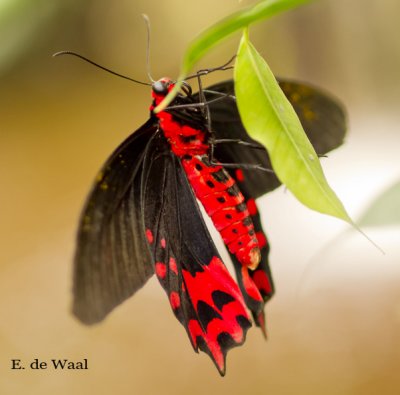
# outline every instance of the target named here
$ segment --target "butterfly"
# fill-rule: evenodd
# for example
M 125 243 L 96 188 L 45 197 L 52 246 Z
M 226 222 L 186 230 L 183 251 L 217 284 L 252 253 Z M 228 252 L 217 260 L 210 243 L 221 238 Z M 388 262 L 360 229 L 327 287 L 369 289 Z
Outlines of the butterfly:
M 260 216 L 255 199 L 279 186 L 280 182 L 271 169 L 271 164 L 266 150 L 248 136 L 240 119 L 234 96 L 234 85 L 231 79 L 214 85 L 199 93 L 193 93 L 187 83 L 168 107 L 156 114 L 153 110 L 174 86 L 174 82 L 164 77 L 152 84 L 152 101 L 149 120 L 131 135 L 114 151 L 98 174 L 87 200 L 80 220 L 74 264 L 73 297 L 73 312 L 82 323 L 91 324 L 99 322 L 118 305 L 135 293 L 155 274 L 166 293 L 173 312 L 186 331 L 195 351 L 201 350 L 210 356 L 221 375 L 225 375 L 225 361 L 228 350 L 243 343 L 252 321 L 265 332 L 264 306 L 274 293 L 274 286 L 268 261 L 269 243 L 262 228 Z M 346 130 L 346 117 L 341 105 L 325 93 L 305 84 L 287 80 L 279 80 L 280 87 L 294 107 L 309 138 L 318 154 L 322 155 L 342 144 Z M 199 208 L 198 201 L 202 204 L 221 236 L 230 254 L 236 274 L 237 283 L 225 267 L 208 231 Z

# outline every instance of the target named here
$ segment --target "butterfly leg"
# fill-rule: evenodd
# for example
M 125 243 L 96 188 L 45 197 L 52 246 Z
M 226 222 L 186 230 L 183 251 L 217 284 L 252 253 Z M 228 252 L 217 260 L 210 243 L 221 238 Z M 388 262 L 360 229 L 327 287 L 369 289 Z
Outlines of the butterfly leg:
M 211 139 L 210 138 L 209 143 L 215 145 L 229 143 L 235 143 L 241 145 L 246 146 L 250 148 L 265 150 L 265 148 L 263 145 L 256 143 L 252 143 L 248 142 L 238 139 Z
M 215 71 L 223 71 L 228 70 L 233 68 L 233 66 L 229 66 L 236 57 L 236 55 L 233 56 L 233 57 L 229 59 L 230 60 L 221 66 L 216 67 L 207 69 L 202 69 L 197 71 L 196 74 L 191 75 L 186 78 L 186 80 L 194 78 L 197 78 L 201 76 L 207 75 Z
M 204 109 L 207 113 L 209 104 L 231 97 L 231 95 L 227 94 L 223 94 L 223 95 L 216 98 L 208 101 L 204 98 L 204 101 L 201 101 L 197 103 L 182 104 L 171 106 L 169 106 L 166 110 L 166 111 L 171 110 L 189 108 L 197 108 Z
M 258 170 L 270 173 L 274 173 L 275 172 L 271 169 L 261 166 L 261 164 L 257 164 L 235 163 L 222 163 L 218 162 L 214 156 L 214 154 L 215 144 L 210 144 L 209 157 L 210 163 L 213 165 L 219 165 L 224 167 L 225 168 L 233 168 L 249 170 Z M 245 143 L 247 142 L 243 142 L 241 143 Z M 246 145 L 248 144 L 243 144 Z
M 234 143 L 238 144 L 254 149 L 266 149 L 260 144 L 247 142 L 239 139 L 216 139 L 215 134 L 210 127 L 209 132 L 210 132 L 209 145 L 210 148 L 209 153 L 209 157 L 211 164 L 216 165 L 221 165 L 226 168 L 234 168 L 250 170 L 258 170 L 273 173 L 275 172 L 271 169 L 266 168 L 258 164 L 233 163 L 221 163 L 217 161 L 214 155 L 215 149 L 216 144 L 230 143 Z
M 215 142 L 218 141 L 215 137 L 215 134 L 212 129 L 210 111 L 209 104 L 219 100 L 225 99 L 226 97 L 230 97 L 230 95 L 224 95 L 210 101 L 206 101 L 203 88 L 202 87 L 201 74 L 198 73 L 199 96 L 200 102 L 198 103 L 190 104 L 187 106 L 193 106 L 193 105 L 204 108 L 204 116 L 207 122 L 207 128 L 210 134 L 209 143 L 210 148 L 209 155 L 209 160 L 212 165 L 218 165 L 222 166 L 226 168 L 234 168 L 251 169 L 274 173 L 272 169 L 265 168 L 259 164 L 244 164 L 224 163 L 220 163 L 215 159 L 214 154 Z M 228 143 L 233 142 L 259 149 L 262 147 L 254 144 L 242 141 L 238 139 L 234 140 L 226 139 L 221 139 L 219 143 Z
M 219 163 L 221 162 L 210 160 L 211 164 L 223 166 L 225 168 L 234 168 L 248 170 L 258 170 L 274 174 L 275 173 L 272 169 L 266 168 L 262 166 L 259 164 L 255 164 L 235 163 Z

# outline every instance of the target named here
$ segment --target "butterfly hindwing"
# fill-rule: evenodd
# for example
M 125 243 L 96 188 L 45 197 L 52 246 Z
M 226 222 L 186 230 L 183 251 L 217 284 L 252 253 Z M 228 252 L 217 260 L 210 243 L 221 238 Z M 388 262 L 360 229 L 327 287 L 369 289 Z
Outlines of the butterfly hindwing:
M 156 130 L 155 122 L 150 120 L 122 143 L 114 152 L 106 162 L 96 179 L 81 216 L 77 240 L 77 247 L 74 261 L 73 312 L 82 321 L 88 325 L 100 321 L 115 307 L 141 287 L 154 272 L 145 241 L 143 220 L 141 214 L 140 187 L 144 154 L 149 141 Z
M 311 86 L 288 80 L 278 79 L 280 86 L 295 110 L 307 135 L 318 154 L 322 155 L 339 146 L 343 143 L 346 130 L 346 118 L 343 108 L 333 99 L 326 94 Z M 209 104 L 213 131 L 217 139 L 239 139 L 246 142 L 256 143 L 246 132 L 243 125 L 234 99 L 228 98 L 224 100 L 215 101 Z M 261 165 L 266 168 L 272 169 L 268 154 L 265 149 L 256 149 L 233 143 L 216 144 L 215 151 L 215 156 L 221 163 L 239 163 Z M 259 171 L 243 169 L 247 185 L 254 199 L 278 187 L 281 183 L 273 173 L 263 173 L 261 178 Z M 234 85 L 232 79 L 207 87 L 207 91 L 214 91 L 234 95 Z M 211 93 L 206 93 L 206 97 L 211 99 L 216 97 Z M 228 169 L 232 175 L 235 170 Z
M 343 107 L 334 99 L 326 93 L 310 85 L 283 79 L 278 79 L 280 87 L 295 110 L 308 137 L 318 155 L 323 155 L 343 144 L 347 128 L 347 124 L 346 115 Z
M 195 350 L 199 349 L 207 353 L 213 360 L 222 375 L 225 371 L 225 357 L 228 350 L 244 342 L 247 330 L 251 325 L 240 290 L 222 262 L 201 216 L 195 197 L 187 179 L 179 159 L 171 153 L 164 136 L 160 133 L 153 138 L 145 159 L 142 187 L 142 201 L 147 238 L 158 279 L 165 290 L 174 313 L 186 330 Z
M 257 238 L 260 250 L 261 256 L 260 262 L 258 266 L 255 270 L 250 270 L 239 262 L 233 254 L 230 254 L 236 273 L 239 285 L 244 297 L 245 301 L 253 316 L 253 318 L 257 326 L 260 326 L 265 336 L 266 332 L 264 313 L 264 304 L 274 295 L 274 285 L 269 264 L 269 254 L 270 248 L 268 240 L 263 230 L 259 211 L 256 202 L 253 198 L 246 182 L 246 178 L 241 169 L 237 169 L 234 173 L 233 177 L 236 181 L 245 199 L 245 202 L 254 226 L 255 235 Z

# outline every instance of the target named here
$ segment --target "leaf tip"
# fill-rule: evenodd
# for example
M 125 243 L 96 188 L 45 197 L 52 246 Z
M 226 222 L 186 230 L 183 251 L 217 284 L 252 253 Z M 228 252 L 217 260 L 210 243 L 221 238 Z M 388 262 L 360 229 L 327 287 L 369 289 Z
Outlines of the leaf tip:
M 386 255 L 385 251 L 375 242 L 354 222 L 349 218 L 350 220 L 350 225 L 356 230 L 370 242 L 382 255 Z

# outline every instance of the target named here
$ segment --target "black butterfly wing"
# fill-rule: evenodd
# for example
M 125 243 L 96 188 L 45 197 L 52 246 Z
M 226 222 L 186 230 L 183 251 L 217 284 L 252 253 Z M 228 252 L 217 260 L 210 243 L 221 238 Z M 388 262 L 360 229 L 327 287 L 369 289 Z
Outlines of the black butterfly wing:
M 299 118 L 306 133 L 315 149 L 318 155 L 322 155 L 339 146 L 343 143 L 346 130 L 346 117 L 343 108 L 333 99 L 326 94 L 308 85 L 281 79 L 279 83 L 283 91 L 293 106 Z M 217 139 L 239 139 L 243 141 L 255 143 L 246 132 L 240 118 L 234 98 L 214 102 L 209 105 L 211 115 L 212 127 Z M 260 164 L 264 167 L 271 169 L 271 165 L 268 154 L 265 149 L 254 149 L 233 143 L 218 144 L 215 148 L 215 157 L 222 163 L 235 163 Z M 276 188 L 281 184 L 277 177 L 271 173 L 260 174 L 260 171 L 248 170 L 242 170 L 249 190 L 254 199 Z M 232 79 L 209 87 L 206 90 L 234 95 L 234 85 Z M 206 93 L 206 97 L 211 99 L 216 97 L 210 93 Z M 235 170 L 227 169 L 231 174 L 235 175 Z
M 320 90 L 309 85 L 288 80 L 278 79 L 279 84 L 282 90 L 295 110 L 307 135 L 313 146 L 317 154 L 323 155 L 343 144 L 347 129 L 347 120 L 345 111 L 341 104 L 333 98 Z
M 106 162 L 99 174 L 89 195 L 80 220 L 74 266 L 73 295 L 73 313 L 84 323 L 91 324 L 101 321 L 112 309 L 130 296 L 143 285 L 154 272 L 144 235 L 144 228 L 141 210 L 140 192 L 144 154 L 152 135 L 156 132 L 157 128 L 153 120 L 150 120 L 124 141 L 114 152 Z
M 144 163 L 142 190 L 142 202 L 147 238 L 155 266 L 155 273 L 166 292 L 175 315 L 185 328 L 195 350 L 201 349 L 212 358 L 222 376 L 225 371 L 225 359 L 227 350 L 244 342 L 247 330 L 251 325 L 240 290 L 222 262 L 205 225 L 192 190 L 179 160 L 170 150 L 164 136 L 159 132 L 151 141 Z

